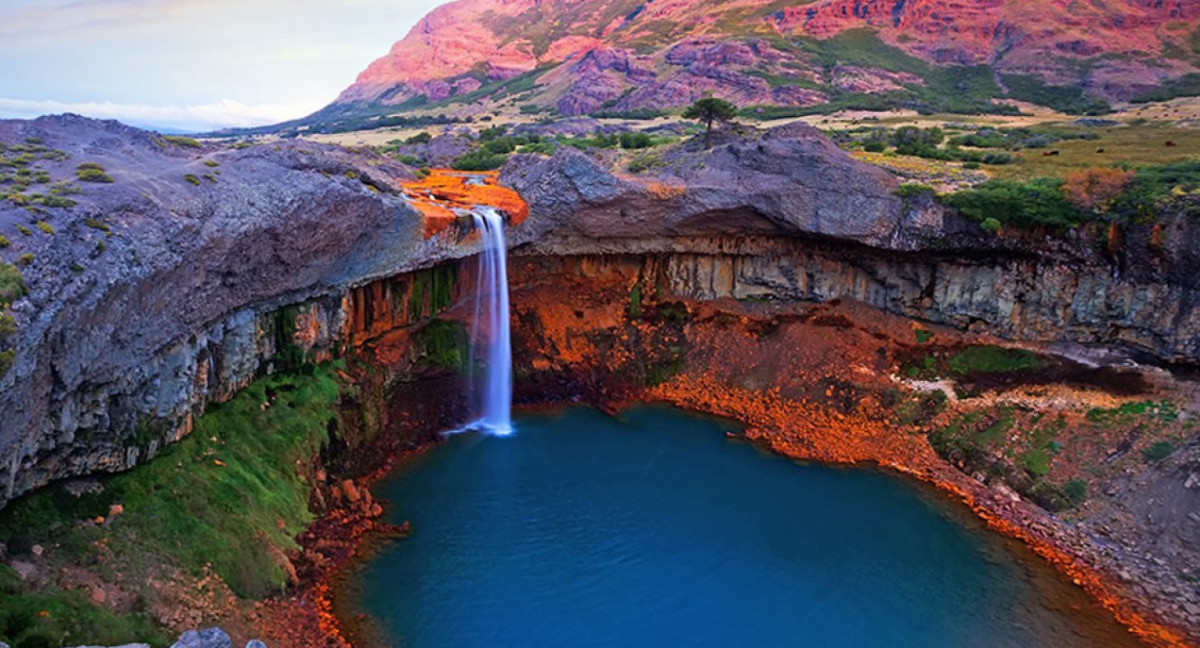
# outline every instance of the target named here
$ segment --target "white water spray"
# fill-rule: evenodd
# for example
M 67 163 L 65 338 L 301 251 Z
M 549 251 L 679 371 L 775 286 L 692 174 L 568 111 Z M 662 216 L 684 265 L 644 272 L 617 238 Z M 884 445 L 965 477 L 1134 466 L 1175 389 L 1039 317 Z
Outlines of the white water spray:
M 485 328 L 487 338 L 484 374 L 477 392 L 480 402 L 480 418 L 471 426 L 491 435 L 506 436 L 513 432 L 511 421 L 512 375 L 511 340 L 504 220 L 500 213 L 490 208 L 481 208 L 472 214 L 476 228 L 481 234 L 483 242 L 479 268 L 474 315 L 474 334 L 478 340 Z M 472 345 L 472 359 L 475 359 L 477 345 Z

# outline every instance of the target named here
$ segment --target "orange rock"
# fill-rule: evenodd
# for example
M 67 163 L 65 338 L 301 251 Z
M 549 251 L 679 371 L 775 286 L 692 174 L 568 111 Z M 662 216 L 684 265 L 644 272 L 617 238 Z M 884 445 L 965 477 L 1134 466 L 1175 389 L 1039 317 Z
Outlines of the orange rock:
M 468 210 L 477 206 L 490 206 L 506 214 L 510 224 L 517 225 L 524 221 L 529 212 L 528 205 L 516 191 L 499 185 L 497 172 L 466 173 L 443 169 L 434 169 L 423 179 L 402 184 L 403 192 L 426 219 L 425 236 L 429 238 L 441 233 L 450 227 L 459 216 L 452 209 Z

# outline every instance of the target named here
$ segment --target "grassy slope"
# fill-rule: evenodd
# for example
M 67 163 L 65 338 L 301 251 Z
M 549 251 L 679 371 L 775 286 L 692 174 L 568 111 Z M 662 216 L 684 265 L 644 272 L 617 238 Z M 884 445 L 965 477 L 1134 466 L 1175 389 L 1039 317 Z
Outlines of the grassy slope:
M 226 404 L 210 409 L 187 439 L 165 450 L 159 458 L 132 471 L 104 479 L 102 492 L 76 498 L 57 485 L 9 504 L 0 514 L 0 538 L 14 555 L 26 554 L 36 542 L 47 549 L 38 565 L 53 572 L 54 566 L 71 563 L 86 566 L 106 580 L 135 591 L 144 600 L 155 596 L 147 581 L 176 567 L 197 575 L 209 565 L 239 596 L 254 597 L 282 590 L 286 583 L 285 571 L 272 555 L 296 547 L 293 539 L 312 518 L 308 508 L 309 488 L 301 471 L 328 441 L 344 386 L 338 379 L 338 365 L 324 365 L 293 375 L 262 378 Z M 0 568 L 0 638 L 17 648 L 58 645 L 67 640 L 114 643 L 163 639 L 144 612 L 113 615 L 74 592 L 64 592 L 52 586 L 35 591 L 5 568 Z M 103 527 L 89 521 L 107 514 L 112 504 L 121 504 L 125 511 Z

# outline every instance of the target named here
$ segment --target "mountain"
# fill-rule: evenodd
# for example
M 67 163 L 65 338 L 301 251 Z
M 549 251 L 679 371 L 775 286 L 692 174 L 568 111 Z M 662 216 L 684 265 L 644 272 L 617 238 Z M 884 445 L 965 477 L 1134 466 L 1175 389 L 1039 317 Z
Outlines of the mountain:
M 486 108 L 559 115 L 658 110 L 683 106 L 708 92 L 744 105 L 817 111 L 841 108 L 914 108 L 926 111 L 1012 111 L 1012 106 L 993 104 L 992 98 L 1024 100 L 1076 113 L 1103 112 L 1109 103 L 1200 93 L 1200 3 L 1191 0 L 570 0 L 457 0 L 433 10 L 384 56 L 371 64 L 321 115 L 348 114 L 366 109 L 455 111 L 484 99 Z

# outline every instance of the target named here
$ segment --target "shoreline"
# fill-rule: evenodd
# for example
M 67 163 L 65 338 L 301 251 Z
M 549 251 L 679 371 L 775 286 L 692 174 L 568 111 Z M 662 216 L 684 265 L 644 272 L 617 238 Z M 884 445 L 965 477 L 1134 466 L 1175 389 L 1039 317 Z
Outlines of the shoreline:
M 829 441 L 844 441 L 857 422 L 847 416 L 781 406 L 766 394 L 736 393 L 730 388 L 677 379 L 620 403 L 604 402 L 592 405 L 610 415 L 636 403 L 665 403 L 693 413 L 736 421 L 746 427 L 736 436 L 782 457 L 830 466 L 878 468 L 931 487 L 941 497 L 962 505 L 987 531 L 1018 542 L 1066 584 L 1071 582 L 1144 645 L 1159 648 L 1188 648 L 1193 646 L 1182 631 L 1155 619 L 1146 602 L 1124 594 L 1104 569 L 1102 557 L 1090 555 L 1069 537 L 1074 532 L 1027 502 L 1011 502 L 940 459 L 930 448 L 914 444 L 887 457 L 886 445 L 856 444 L 849 453 L 834 449 Z M 385 540 L 403 539 L 412 529 L 382 522 L 382 514 L 356 521 L 333 509 L 320 520 L 335 518 L 351 536 L 340 560 L 286 601 L 303 611 L 306 603 L 316 610 L 322 645 L 342 647 L 386 645 L 375 621 L 361 611 L 349 617 L 354 595 L 349 589 L 349 575 L 372 558 Z M 383 465 L 356 482 L 364 492 L 404 462 L 438 446 L 439 439 L 388 457 Z M 814 430 L 824 426 L 825 434 L 797 435 L 792 430 Z M 306 534 L 308 540 L 329 539 L 326 533 Z M 560 405 L 536 404 L 522 409 L 551 409 Z M 767 427 L 762 424 L 774 420 L 783 425 Z M 716 406 L 720 401 L 737 406 L 722 408 Z M 323 528 L 336 534 L 337 524 Z M 914 438 L 893 433 L 891 437 Z M 388 533 L 403 528 L 403 534 Z

